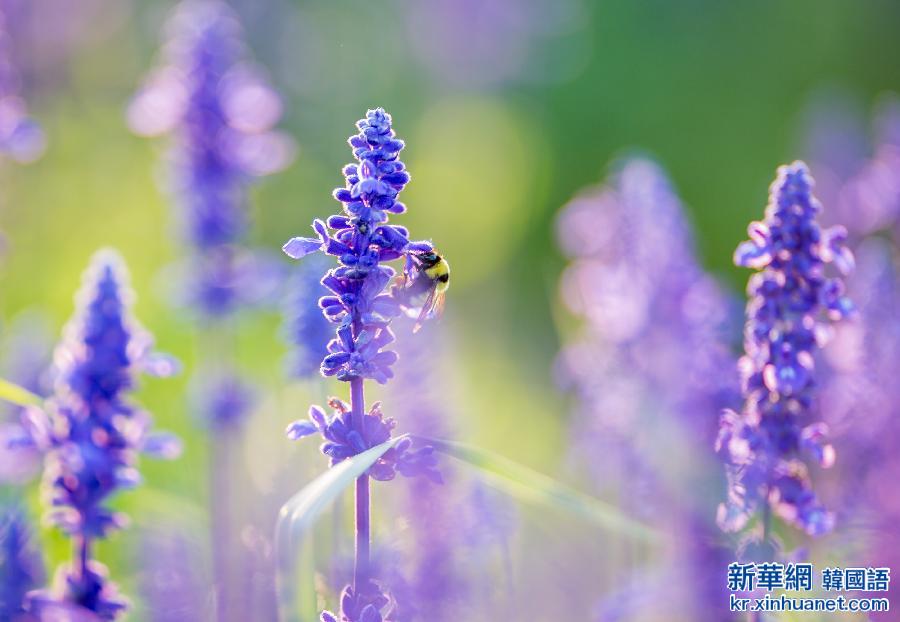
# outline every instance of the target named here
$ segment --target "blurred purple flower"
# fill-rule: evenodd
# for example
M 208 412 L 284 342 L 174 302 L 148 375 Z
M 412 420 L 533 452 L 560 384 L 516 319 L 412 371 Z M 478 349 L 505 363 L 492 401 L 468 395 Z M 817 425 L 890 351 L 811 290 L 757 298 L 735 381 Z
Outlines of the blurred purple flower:
M 683 207 L 663 171 L 654 162 L 636 157 L 622 163 L 609 183 L 576 196 L 561 212 L 557 224 L 559 243 L 571 260 L 560 281 L 560 297 L 572 312 L 586 320 L 580 335 L 562 350 L 558 363 L 559 382 L 577 395 L 573 418 L 573 457 L 585 461 L 598 481 L 619 483 L 625 504 L 650 518 L 665 508 L 666 526 L 681 525 L 681 531 L 690 531 L 701 545 L 689 549 L 685 535 L 675 543 L 684 553 L 678 563 L 667 561 L 665 569 L 653 571 L 653 594 L 673 594 L 683 572 L 705 577 L 721 571 L 710 544 L 716 527 L 695 517 L 713 512 L 703 492 L 710 487 L 702 468 L 687 474 L 689 494 L 680 489 L 675 495 L 666 487 L 665 474 L 672 469 L 671 456 L 682 450 L 701 457 L 715 436 L 715 422 L 704 413 L 721 409 L 736 401 L 736 378 L 722 371 L 730 368 L 729 338 L 735 305 L 698 262 Z M 609 602 L 600 603 L 599 615 L 636 611 L 640 599 L 626 598 L 607 612 Z M 713 611 L 712 606 L 699 605 L 698 611 Z
M 713 438 L 714 428 L 702 414 L 703 409 L 726 405 L 730 397 L 730 379 L 721 372 L 728 357 L 727 336 L 731 310 L 730 300 L 697 263 L 683 209 L 662 171 L 651 161 L 636 159 L 624 163 L 609 186 L 583 193 L 571 201 L 560 214 L 558 221 L 559 242 L 571 260 L 560 281 L 561 298 L 571 311 L 587 320 L 582 336 L 564 349 L 559 360 L 560 382 L 579 396 L 574 419 L 576 446 L 600 473 L 611 465 L 597 451 L 598 442 L 611 451 L 610 460 L 649 454 L 636 445 L 645 435 L 635 433 L 650 411 L 656 419 L 660 411 L 670 413 L 703 437 Z
M 58 602 L 77 605 L 95 613 L 101 619 L 114 620 L 127 605 L 108 581 L 104 567 L 91 559 L 92 542 L 124 524 L 124 517 L 104 505 L 115 492 L 136 486 L 141 481 L 135 464 L 140 451 L 162 458 L 173 458 L 180 450 L 179 442 L 172 436 L 150 434 L 151 417 L 128 401 L 127 394 L 133 388 L 136 372 L 167 373 L 175 368 L 168 360 L 151 354 L 152 338 L 129 314 L 133 299 L 122 259 L 112 250 L 99 251 L 93 258 L 77 300 L 78 308 L 55 354 L 56 386 L 46 414 L 32 408 L 29 421 L 33 442 L 45 452 L 44 491 L 49 520 L 73 537 L 76 552 L 71 565 L 58 569 L 54 591 L 35 594 L 31 601 L 37 610 Z
M 232 370 L 218 370 L 220 371 L 202 373 L 192 379 L 191 394 L 192 411 L 198 415 L 198 421 L 214 430 L 232 429 L 247 418 L 255 403 L 257 395 L 254 388 Z
M 198 293 L 196 300 L 199 308 L 214 316 L 230 312 L 241 298 L 240 286 L 253 282 L 253 277 L 241 271 L 251 264 L 239 261 L 241 255 L 228 247 L 243 241 L 247 232 L 247 192 L 253 180 L 285 168 L 294 158 L 295 143 L 286 135 L 273 129 L 283 113 L 281 99 L 268 84 L 261 69 L 248 62 L 240 25 L 228 5 L 218 0 L 186 0 L 177 7 L 168 25 L 161 65 L 150 75 L 136 95 L 128 111 L 129 122 L 134 132 L 147 136 L 173 134 L 170 174 L 175 197 L 181 204 L 186 233 L 200 256 L 195 267 Z
M 849 316 L 853 307 L 844 293 L 842 279 L 826 277 L 826 266 L 833 263 L 843 275 L 853 270 L 853 256 L 845 245 L 846 230 L 841 227 L 821 229 L 816 219 L 822 207 L 812 193 L 813 181 L 804 163 L 797 162 L 779 168 L 777 180 L 772 184 L 764 222 L 753 222 L 748 228 L 750 239 L 735 250 L 735 264 L 759 270 L 749 280 L 744 354 L 739 363 L 745 402 L 742 412 L 726 411 L 722 418 L 716 447 L 726 457 L 729 485 L 727 502 L 720 506 L 718 520 L 725 531 L 740 531 L 755 512 L 762 511 L 764 538 L 768 533 L 769 511 L 813 536 L 825 533 L 833 527 L 833 515 L 824 508 L 813 493 L 806 462 L 811 460 L 826 468 L 834 462 L 834 449 L 826 443 L 827 425 L 810 421 L 815 387 L 814 354 L 826 342 L 828 323 Z
M 13 502 L 0 509 L 0 565 L 0 619 L 15 622 L 29 622 L 34 619 L 27 615 L 25 608 L 25 597 L 28 592 L 44 581 L 44 573 L 40 556 L 31 543 L 31 530 L 23 509 Z
M 37 160 L 42 154 L 45 148 L 45 137 L 42 129 L 29 115 L 25 102 L 21 95 L 21 83 L 13 53 L 13 49 L 10 33 L 17 29 L 17 25 L 12 21 L 13 13 L 9 13 L 4 3 L 0 1 L 0 152 L 20 163 L 27 163 Z
M 183 287 L 179 295 L 190 306 L 208 316 L 222 318 L 242 308 L 264 307 L 270 305 L 281 288 L 284 274 L 283 266 L 272 257 L 262 252 L 228 245 L 210 249 L 193 258 L 193 269 L 184 270 L 190 275 L 180 283 Z
M 865 132 L 854 124 L 850 112 L 837 111 L 827 115 L 818 123 L 814 123 L 808 139 L 812 170 L 820 181 L 818 194 L 829 204 L 829 214 L 824 218 L 828 222 L 846 223 L 851 238 L 856 239 L 890 227 L 898 228 L 897 223 L 900 219 L 900 99 L 896 96 L 885 96 L 876 111 L 874 141 L 870 156 L 866 154 Z
M 325 269 L 323 264 L 310 258 L 295 272 L 288 285 L 288 294 L 284 306 L 285 325 L 283 330 L 286 340 L 291 346 L 286 365 L 288 375 L 293 378 L 306 378 L 317 374 L 322 359 L 328 354 L 327 345 L 331 338 L 332 328 L 330 323 L 321 312 L 318 301 L 327 291 L 320 282 L 321 276 Z
M 841 481 L 853 483 L 841 487 L 840 494 L 843 521 L 867 527 L 867 557 L 872 565 L 885 565 L 893 567 L 900 563 L 900 540 L 896 527 L 900 514 L 900 504 L 890 491 L 900 474 L 900 461 L 895 450 L 900 439 L 900 388 L 895 381 L 895 371 L 900 363 L 900 279 L 895 264 L 894 249 L 882 238 L 868 238 L 856 250 L 858 262 L 854 278 L 848 281 L 849 292 L 859 310 L 859 321 L 837 325 L 834 338 L 823 353 L 829 366 L 820 401 L 823 420 L 827 422 L 841 454 Z

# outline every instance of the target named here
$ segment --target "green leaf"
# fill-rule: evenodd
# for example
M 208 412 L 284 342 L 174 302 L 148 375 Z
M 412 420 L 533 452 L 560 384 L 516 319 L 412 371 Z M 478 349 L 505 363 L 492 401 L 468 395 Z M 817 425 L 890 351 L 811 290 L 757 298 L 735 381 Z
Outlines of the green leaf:
M 655 529 L 629 517 L 616 508 L 600 500 L 572 488 L 539 472 L 492 452 L 458 442 L 427 438 L 420 438 L 424 442 L 431 445 L 437 450 L 461 461 L 477 469 L 489 484 L 511 496 L 524 502 L 556 508 L 582 517 L 612 531 L 648 542 L 657 541 L 661 536 Z
M 21 406 L 36 406 L 41 404 L 42 398 L 22 387 L 4 379 L 0 379 L 0 400 L 6 401 Z
M 407 435 L 401 435 L 342 462 L 331 468 L 308 484 L 291 498 L 281 509 L 276 527 L 275 546 L 277 561 L 276 586 L 278 593 L 280 619 L 284 622 L 312 622 L 319 613 L 313 610 L 304 617 L 303 612 L 316 603 L 300 602 L 295 590 L 302 581 L 312 584 L 312 576 L 298 576 L 296 560 L 300 557 L 304 537 L 308 535 L 319 515 L 382 456 Z

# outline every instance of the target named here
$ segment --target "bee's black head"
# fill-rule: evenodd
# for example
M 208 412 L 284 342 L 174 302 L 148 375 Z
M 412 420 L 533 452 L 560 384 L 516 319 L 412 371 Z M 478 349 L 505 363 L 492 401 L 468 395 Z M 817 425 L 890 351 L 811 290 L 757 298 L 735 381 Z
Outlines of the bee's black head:
M 418 259 L 424 267 L 428 268 L 433 266 L 440 262 L 441 259 L 439 255 L 433 251 L 426 251 L 418 255 Z

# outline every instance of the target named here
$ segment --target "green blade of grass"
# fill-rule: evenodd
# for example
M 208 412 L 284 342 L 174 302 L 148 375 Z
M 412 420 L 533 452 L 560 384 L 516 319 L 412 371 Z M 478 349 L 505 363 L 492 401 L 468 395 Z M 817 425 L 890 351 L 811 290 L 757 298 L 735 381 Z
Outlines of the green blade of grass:
M 42 398 L 22 387 L 4 379 L 0 378 L 0 400 L 12 403 L 21 406 L 36 406 L 41 404 Z
M 523 502 L 547 506 L 580 516 L 602 527 L 633 538 L 647 542 L 657 541 L 660 535 L 655 529 L 629 517 L 616 508 L 596 498 L 572 488 L 548 476 L 493 452 L 458 442 L 422 437 L 423 442 L 431 445 L 437 450 L 474 468 L 494 487 Z
M 276 578 L 279 606 L 279 618 L 284 622 L 312 622 L 318 614 L 314 609 L 315 603 L 300 602 L 295 591 L 301 580 L 311 583 L 312 577 L 299 577 L 296 563 L 301 551 L 303 537 L 307 535 L 321 513 L 361 475 L 365 473 L 377 460 L 407 435 L 401 435 L 342 462 L 331 468 L 308 484 L 282 506 L 276 526 L 275 543 L 277 559 Z M 304 618 L 304 614 L 310 607 L 314 608 Z

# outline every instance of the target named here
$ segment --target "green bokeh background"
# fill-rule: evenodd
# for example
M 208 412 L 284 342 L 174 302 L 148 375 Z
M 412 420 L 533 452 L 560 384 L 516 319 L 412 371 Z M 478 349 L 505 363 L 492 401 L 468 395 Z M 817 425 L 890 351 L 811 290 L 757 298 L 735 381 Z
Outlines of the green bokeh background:
M 483 86 L 449 83 L 419 60 L 400 15 L 408 8 L 402 1 L 243 1 L 236 5 L 246 24 L 248 43 L 286 97 L 285 129 L 299 141 L 299 155 L 289 170 L 262 181 L 253 195 L 253 242 L 276 251 L 289 236 L 306 234 L 309 221 L 335 211 L 331 188 L 341 184 L 340 168 L 351 156 L 344 140 L 367 107 L 383 106 L 394 115 L 396 132 L 408 142 L 405 158 L 413 179 L 404 195 L 410 213 L 399 218 L 418 237 L 430 237 L 451 262 L 454 279 L 442 328 L 455 336 L 454 385 L 467 439 L 551 473 L 559 472 L 565 450 L 566 399 L 556 393 L 550 371 L 561 337 L 571 329 L 557 310 L 556 281 L 563 262 L 555 243 L 554 218 L 558 209 L 581 187 L 601 181 L 611 160 L 633 148 L 653 154 L 671 174 L 696 226 L 701 261 L 738 291 L 745 277 L 731 267 L 731 254 L 748 221 L 760 215 L 776 165 L 800 155 L 800 128 L 810 102 L 824 89 L 840 89 L 867 107 L 884 91 L 900 91 L 900 3 L 889 0 L 759 0 L 754 2 L 615 0 L 585 2 L 566 31 L 538 42 L 518 76 Z M 91 253 L 100 246 L 115 246 L 127 258 L 139 296 L 137 315 L 156 336 L 159 347 L 180 357 L 190 371 L 198 347 L 191 321 L 167 303 L 160 270 L 183 254 L 167 196 L 155 182 L 164 145 L 130 135 L 123 111 L 142 74 L 153 64 L 161 23 L 171 3 L 143 1 L 124 6 L 98 36 L 87 35 L 52 78 L 29 76 L 29 104 L 47 131 L 49 148 L 41 160 L 29 166 L 0 164 L 0 225 L 10 245 L 2 267 L 2 317 L 8 322 L 24 309 L 42 308 L 58 330 L 72 311 L 72 298 Z M 186 374 L 175 380 L 147 380 L 138 395 L 161 426 L 183 435 L 187 451 L 177 464 L 144 463 L 147 491 L 120 496 L 118 506 L 147 522 L 162 514 L 203 512 L 207 442 L 187 413 Z M 322 386 L 285 387 L 278 315 L 263 312 L 239 321 L 239 351 L 244 366 L 270 397 L 251 422 L 254 447 L 269 452 L 315 452 L 315 448 L 285 449 L 283 426 L 327 391 Z M 137 536 L 125 531 L 99 550 L 118 576 L 129 576 Z M 66 555 L 64 539 L 49 530 L 42 533 L 54 562 Z M 298 488 L 309 473 L 298 473 Z

